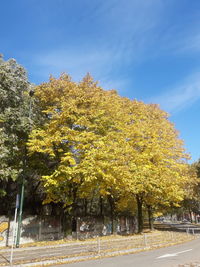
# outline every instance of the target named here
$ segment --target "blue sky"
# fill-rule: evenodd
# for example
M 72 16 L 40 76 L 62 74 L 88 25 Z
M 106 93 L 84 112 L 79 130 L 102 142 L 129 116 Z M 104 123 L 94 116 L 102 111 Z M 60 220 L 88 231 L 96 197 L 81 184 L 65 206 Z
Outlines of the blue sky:
M 199 121 L 200 99 L 200 0 L 105 0 L 9 0 L 1 1 L 0 18 L 1 31 L 0 38 L 0 51 L 5 59 L 14 58 L 27 69 L 30 81 L 37 84 L 47 80 L 50 74 L 57 76 L 62 72 L 66 72 L 71 75 L 74 80 L 80 80 L 88 71 L 106 89 L 116 88 L 120 95 L 150 103 L 159 103 L 164 110 L 170 113 L 170 120 L 175 123 L 175 127 L 180 131 L 180 136 L 185 142 L 185 147 L 191 154 L 193 162 L 200 158 L 200 125 Z

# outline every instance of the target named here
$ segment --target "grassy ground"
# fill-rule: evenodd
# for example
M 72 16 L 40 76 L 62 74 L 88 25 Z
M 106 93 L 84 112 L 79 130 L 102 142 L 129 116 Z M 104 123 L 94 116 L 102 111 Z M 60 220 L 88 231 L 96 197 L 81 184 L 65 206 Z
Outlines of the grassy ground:
M 129 240 L 135 241 L 135 243 L 139 243 L 148 242 L 149 244 L 150 245 L 162 243 L 165 241 L 165 243 L 168 242 L 176 241 L 180 242 L 181 241 L 185 241 L 193 239 L 193 235 L 188 235 L 185 233 L 179 233 L 167 231 L 161 231 L 155 230 L 153 231 L 147 230 L 140 234 L 124 235 L 125 236 L 119 235 L 112 235 L 99 237 L 90 238 L 92 239 L 78 240 L 71 240 L 65 239 L 53 241 L 46 241 L 34 242 L 20 245 L 21 248 L 32 247 L 54 246 L 64 244 L 74 244 L 88 242 L 93 242 L 97 240 L 97 238 L 102 242 L 111 242 L 120 240 L 121 242 Z M 5 248 L 7 247 L 1 247 L 1 249 Z

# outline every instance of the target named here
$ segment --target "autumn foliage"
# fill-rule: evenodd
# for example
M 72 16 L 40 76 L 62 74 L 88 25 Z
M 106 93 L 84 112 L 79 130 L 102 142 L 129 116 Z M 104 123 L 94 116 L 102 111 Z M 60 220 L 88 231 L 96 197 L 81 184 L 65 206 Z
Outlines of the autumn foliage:
M 189 178 L 187 161 L 188 156 L 185 152 L 183 145 L 173 124 L 168 120 L 168 114 L 160 109 L 158 105 L 149 104 L 121 97 L 114 90 L 108 91 L 104 90 L 88 75 L 80 82 L 73 82 L 68 75 L 64 74 L 57 79 L 51 77 L 49 81 L 36 87 L 35 92 L 35 98 L 44 116 L 44 123 L 34 128 L 28 141 L 29 155 L 39 154 L 45 155 L 52 164 L 47 174 L 41 177 L 46 195 L 45 203 L 56 202 L 63 203 L 66 208 L 71 209 L 76 207 L 77 199 L 90 199 L 95 196 L 104 199 L 108 199 L 115 210 L 128 210 L 132 212 L 137 206 L 139 225 L 142 232 L 142 209 L 144 205 L 154 209 L 178 204 L 184 197 L 186 185 L 193 181 Z

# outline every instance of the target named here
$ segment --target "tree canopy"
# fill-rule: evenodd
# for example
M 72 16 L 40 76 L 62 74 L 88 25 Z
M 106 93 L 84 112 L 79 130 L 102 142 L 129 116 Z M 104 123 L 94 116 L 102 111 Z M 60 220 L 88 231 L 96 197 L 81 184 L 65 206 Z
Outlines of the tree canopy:
M 160 109 L 158 105 L 149 104 L 121 97 L 114 91 L 105 91 L 88 75 L 80 82 L 74 82 L 68 75 L 63 74 L 58 79 L 51 77 L 49 81 L 40 85 L 35 88 L 35 97 L 46 118 L 44 123 L 32 131 L 28 144 L 30 154 L 39 153 L 47 156 L 52 164 L 47 175 L 42 175 L 42 180 L 46 194 L 46 202 L 61 202 L 67 207 L 75 207 L 78 199 L 89 199 L 94 193 L 104 198 L 109 198 L 119 202 L 120 209 L 126 209 L 128 201 L 122 201 L 123 197 L 134 199 L 138 202 L 138 211 L 145 202 L 152 206 L 161 205 L 167 206 L 174 205 L 183 199 L 185 184 L 193 182 L 188 175 L 188 166 L 187 162 L 188 156 L 185 152 L 183 145 L 174 126 L 168 119 L 168 114 Z
M 28 81 L 27 76 L 25 69 L 21 66 L 13 59 L 6 61 L 0 55 L 0 180 L 4 181 L 9 179 L 16 180 L 20 175 L 23 169 L 24 145 L 28 137 L 28 133 L 30 129 L 29 125 L 30 123 L 28 118 L 29 108 L 28 110 L 29 102 L 29 97 L 28 93 L 30 89 L 30 85 Z M 1 188 L 1 192 L 3 193 L 3 188 Z
M 195 202 L 195 210 L 198 203 L 196 201 L 199 184 L 196 178 L 199 170 L 199 163 L 191 167 L 187 162 L 189 156 L 185 151 L 183 142 L 174 126 L 169 119 L 169 115 L 157 105 L 134 100 L 119 96 L 115 90 L 103 90 L 88 73 L 80 82 L 74 82 L 69 75 L 63 74 L 58 78 L 50 77 L 49 81 L 34 87 L 34 97 L 32 85 L 28 81 L 25 69 L 13 59 L 6 61 L 0 55 L 0 182 L 1 186 L 0 193 L 1 197 L 6 193 L 11 195 L 11 184 L 15 181 L 19 184 L 23 174 L 28 181 L 26 189 L 35 192 L 40 189 L 40 201 L 44 199 L 44 203 L 61 203 L 71 214 L 76 214 L 80 201 L 91 202 L 95 199 L 102 205 L 103 201 L 110 205 L 110 213 L 113 218 L 113 212 L 138 213 L 139 231 L 142 231 L 142 221 L 144 207 L 148 209 L 149 217 L 155 211 L 177 206 L 184 200 L 186 206 Z

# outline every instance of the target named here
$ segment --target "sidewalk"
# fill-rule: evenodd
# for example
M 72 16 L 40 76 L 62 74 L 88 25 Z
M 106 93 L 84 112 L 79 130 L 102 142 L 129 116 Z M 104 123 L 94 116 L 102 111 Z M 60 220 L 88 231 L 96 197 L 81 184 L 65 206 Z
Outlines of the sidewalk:
M 136 252 L 160 247 L 173 245 L 179 243 L 185 242 L 196 237 L 192 235 L 187 235 L 182 233 L 162 232 L 163 233 L 157 232 L 141 235 L 137 235 L 125 237 L 114 237 L 106 238 L 108 237 L 97 238 L 93 240 L 76 242 L 77 241 L 60 244 L 54 244 L 46 246 L 37 247 L 33 247 L 15 248 L 13 255 L 13 266 L 17 267 L 21 266 L 25 267 L 30 266 L 39 266 L 52 265 L 54 266 L 59 263 L 79 261 L 84 260 L 97 258 L 102 257 L 107 257 L 122 254 L 127 254 Z M 0 266 L 11 266 L 9 262 L 10 258 L 11 249 L 0 249 Z
M 90 242 L 78 242 L 55 245 L 51 245 L 38 247 L 32 247 L 16 248 L 14 249 L 13 258 L 13 266 L 17 265 L 22 266 L 22 263 L 28 263 L 29 265 L 26 266 L 33 266 L 29 263 L 45 262 L 51 260 L 66 258 L 72 257 L 72 256 L 85 253 L 87 254 L 90 252 L 95 252 L 95 248 L 96 242 L 92 241 Z M 9 262 L 10 260 L 11 249 L 3 249 L 1 250 L 0 251 L 0 266 L 10 266 Z

